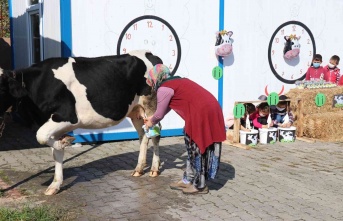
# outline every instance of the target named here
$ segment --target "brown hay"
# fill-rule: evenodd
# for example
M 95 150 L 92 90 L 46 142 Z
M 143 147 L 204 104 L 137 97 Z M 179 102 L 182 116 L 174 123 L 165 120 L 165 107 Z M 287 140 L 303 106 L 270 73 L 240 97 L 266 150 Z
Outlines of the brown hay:
M 339 112 L 333 112 L 325 113 L 309 114 L 303 117 L 303 136 L 310 138 L 314 138 L 332 142 L 333 141 L 343 141 L 343 111 Z M 295 126 L 297 123 L 295 121 Z
M 235 131 L 231 129 L 227 129 L 226 134 L 227 141 L 228 140 L 232 142 L 233 140 L 234 132 Z
M 335 112 L 339 112 L 343 109 L 339 108 L 332 107 L 334 94 L 335 95 L 339 94 L 343 94 L 343 87 L 334 87 L 336 88 L 310 89 L 292 89 L 285 95 L 288 96 L 290 100 L 291 99 L 290 105 L 291 109 L 294 113 L 298 111 L 297 108 L 297 100 L 301 99 L 303 103 L 302 113 L 306 114 L 315 114 L 320 113 Z M 326 101 L 324 105 L 320 107 L 317 107 L 315 103 L 315 98 L 318 93 L 323 93 L 326 97 Z

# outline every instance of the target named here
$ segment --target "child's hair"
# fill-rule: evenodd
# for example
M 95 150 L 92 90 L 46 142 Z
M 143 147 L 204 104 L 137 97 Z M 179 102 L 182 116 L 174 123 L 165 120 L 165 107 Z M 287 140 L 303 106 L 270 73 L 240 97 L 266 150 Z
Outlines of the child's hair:
M 315 54 L 313 58 L 313 61 L 318 61 L 322 62 L 322 56 L 319 54 Z
M 262 103 L 261 103 L 256 107 L 260 110 L 258 111 L 267 111 L 268 110 L 269 112 L 269 107 L 268 103 L 264 102 Z
M 335 55 L 334 55 L 329 59 L 332 60 L 336 61 L 337 65 L 339 64 L 340 58 L 339 56 Z
M 251 103 L 245 103 L 246 113 L 251 114 L 256 111 L 256 109 L 255 105 L 254 105 Z

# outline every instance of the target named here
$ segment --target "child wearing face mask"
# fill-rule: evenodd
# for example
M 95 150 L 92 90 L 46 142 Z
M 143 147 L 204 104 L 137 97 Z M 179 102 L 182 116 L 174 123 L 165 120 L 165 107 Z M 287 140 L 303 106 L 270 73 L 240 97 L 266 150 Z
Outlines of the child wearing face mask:
M 259 129 L 262 128 L 268 128 L 272 126 L 273 126 L 273 122 L 271 121 L 268 126 L 268 119 L 270 111 L 269 109 L 269 105 L 266 103 L 262 103 L 258 105 L 255 112 L 251 115 L 251 119 L 254 127 Z
M 324 78 L 324 69 L 321 65 L 322 61 L 322 56 L 319 54 L 315 54 L 314 58 L 313 58 L 311 66 L 308 69 L 306 73 L 306 77 L 305 80 L 323 80 Z
M 288 101 L 284 101 L 289 98 L 288 97 L 284 95 L 282 95 L 280 96 L 280 100 L 278 103 L 275 107 L 271 108 L 271 117 L 273 121 L 274 125 L 274 127 L 280 127 L 287 128 L 293 125 L 294 119 L 292 112 L 289 110 L 288 105 Z
M 339 56 L 335 55 L 333 55 L 330 59 L 329 63 L 328 65 L 324 67 L 324 80 L 327 82 L 335 83 L 337 84 L 340 78 L 340 69 L 336 66 L 338 65 L 340 60 Z

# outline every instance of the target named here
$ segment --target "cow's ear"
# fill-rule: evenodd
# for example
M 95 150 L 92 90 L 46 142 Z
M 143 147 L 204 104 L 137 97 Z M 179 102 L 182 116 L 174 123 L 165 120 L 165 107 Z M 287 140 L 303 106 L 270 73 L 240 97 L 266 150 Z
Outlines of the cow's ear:
M 301 36 L 299 36 L 298 35 L 297 40 L 300 40 Z
M 27 91 L 26 90 L 22 85 L 21 83 L 12 78 L 9 78 L 8 82 L 9 86 L 9 91 L 12 96 L 16 98 L 20 98 L 25 96 L 27 95 Z
M 284 36 L 284 38 L 287 42 L 289 40 L 289 36 Z

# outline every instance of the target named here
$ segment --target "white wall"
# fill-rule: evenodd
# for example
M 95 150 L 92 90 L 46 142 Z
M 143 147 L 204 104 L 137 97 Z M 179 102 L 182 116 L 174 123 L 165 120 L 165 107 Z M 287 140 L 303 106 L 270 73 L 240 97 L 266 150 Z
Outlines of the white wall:
M 335 54 L 343 58 L 343 44 L 340 39 L 343 33 L 343 26 L 340 24 L 343 19 L 343 1 L 337 0 L 290 0 L 286 2 L 282 0 L 261 0 L 257 1 L 245 0 L 230 0 L 225 2 L 225 28 L 234 31 L 233 37 L 235 41 L 233 45 L 234 56 L 225 63 L 227 64 L 224 69 L 224 99 L 223 106 L 225 115 L 232 111 L 234 101 L 257 100 L 258 96 L 264 93 L 265 86 L 268 85 L 268 92 L 279 92 L 284 85 L 286 92 L 295 85 L 286 84 L 278 80 L 271 71 L 268 61 L 268 45 L 274 31 L 282 24 L 288 21 L 295 20 L 302 22 L 310 29 L 315 39 L 317 52 L 323 56 L 323 64 L 326 65 L 330 57 Z M 307 70 L 307 66 L 300 62 L 300 66 Z M 304 42 L 299 41 L 304 47 Z
M 45 0 L 43 6 L 43 26 L 42 31 L 43 31 L 42 35 L 44 40 L 44 47 L 43 45 L 44 55 L 43 53 L 44 59 L 45 59 L 53 57 L 60 57 L 61 55 L 61 39 L 60 16 L 60 1 L 58 0 Z
M 12 36 L 13 34 L 13 40 L 12 45 L 14 48 L 14 54 L 13 56 L 14 60 L 15 68 L 27 67 L 29 64 L 29 59 L 28 52 L 29 54 L 28 41 L 28 37 L 27 16 L 26 12 L 27 4 L 27 0 L 18 0 L 14 1 L 12 0 L 12 11 L 13 31 Z

